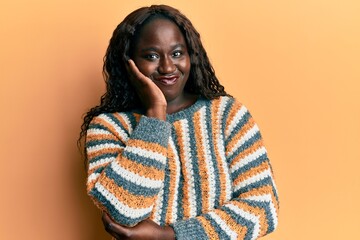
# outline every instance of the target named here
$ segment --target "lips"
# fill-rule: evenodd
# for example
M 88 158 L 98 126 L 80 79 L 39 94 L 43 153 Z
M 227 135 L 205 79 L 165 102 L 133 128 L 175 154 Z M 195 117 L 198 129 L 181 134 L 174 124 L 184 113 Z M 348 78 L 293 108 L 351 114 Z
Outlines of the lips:
M 172 85 L 174 85 L 177 81 L 179 78 L 179 76 L 175 75 L 171 75 L 173 76 L 167 76 L 157 77 L 155 80 L 160 83 L 167 86 Z

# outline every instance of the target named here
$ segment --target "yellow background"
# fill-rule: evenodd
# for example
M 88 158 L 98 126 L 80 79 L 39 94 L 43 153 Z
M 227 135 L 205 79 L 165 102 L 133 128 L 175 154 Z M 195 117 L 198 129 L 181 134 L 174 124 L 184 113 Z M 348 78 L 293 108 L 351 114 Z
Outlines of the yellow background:
M 227 90 L 249 108 L 260 126 L 271 158 L 280 195 L 280 215 L 278 230 L 263 239 L 360 239 L 360 149 L 360 2 L 356 0 L 309 0 L 247 1 L 243 0 L 223 1 L 169 1 L 162 2 L 176 7 L 189 17 L 202 35 L 204 44 L 217 73 Z M 1 0 L 0 5 L 0 106 L 1 110 L 0 139 L 0 239 L 48 239 L 87 240 L 110 239 L 102 228 L 99 213 L 87 197 L 85 191 L 83 164 L 76 145 L 82 114 L 97 103 L 104 90 L 101 72 L 102 58 L 113 30 L 126 14 L 138 7 L 161 1 L 31 0 Z

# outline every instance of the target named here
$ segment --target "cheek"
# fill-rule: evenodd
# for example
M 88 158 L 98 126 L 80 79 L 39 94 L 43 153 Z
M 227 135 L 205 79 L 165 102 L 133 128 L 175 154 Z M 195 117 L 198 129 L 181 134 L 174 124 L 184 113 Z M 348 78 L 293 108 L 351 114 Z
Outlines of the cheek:
M 179 68 L 181 68 L 181 70 L 184 74 L 189 75 L 191 65 L 190 60 L 190 58 L 185 59 L 187 60 L 182 61 L 180 65 L 179 64 Z
M 136 65 L 140 71 L 140 72 L 146 76 L 149 76 L 155 72 L 156 70 L 157 65 L 156 64 L 145 61 L 139 61 L 134 63 L 136 64 Z

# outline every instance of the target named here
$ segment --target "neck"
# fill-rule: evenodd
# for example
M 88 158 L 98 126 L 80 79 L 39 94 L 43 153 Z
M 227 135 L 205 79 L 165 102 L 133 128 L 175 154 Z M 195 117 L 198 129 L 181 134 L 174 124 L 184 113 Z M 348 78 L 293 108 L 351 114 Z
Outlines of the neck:
M 198 96 L 196 95 L 185 93 L 182 96 L 172 101 L 168 101 L 167 104 L 167 108 L 166 113 L 169 114 L 175 113 L 187 108 L 194 104 L 198 98 Z

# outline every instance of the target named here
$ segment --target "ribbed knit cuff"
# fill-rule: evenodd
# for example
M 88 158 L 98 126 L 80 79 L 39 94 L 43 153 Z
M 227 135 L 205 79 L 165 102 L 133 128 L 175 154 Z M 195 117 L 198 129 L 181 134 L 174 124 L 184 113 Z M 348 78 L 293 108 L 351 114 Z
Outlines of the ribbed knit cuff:
M 209 239 L 202 226 L 201 223 L 194 218 L 192 218 L 187 220 L 179 221 L 171 225 L 173 227 L 175 234 L 177 240 L 195 240 L 193 239 L 200 240 L 205 240 Z
M 151 118 L 144 116 L 142 116 L 132 135 L 133 139 L 138 139 L 143 140 L 148 142 L 157 143 L 161 145 L 162 146 L 167 147 L 170 134 L 171 134 L 171 124 L 167 122 L 155 118 Z

